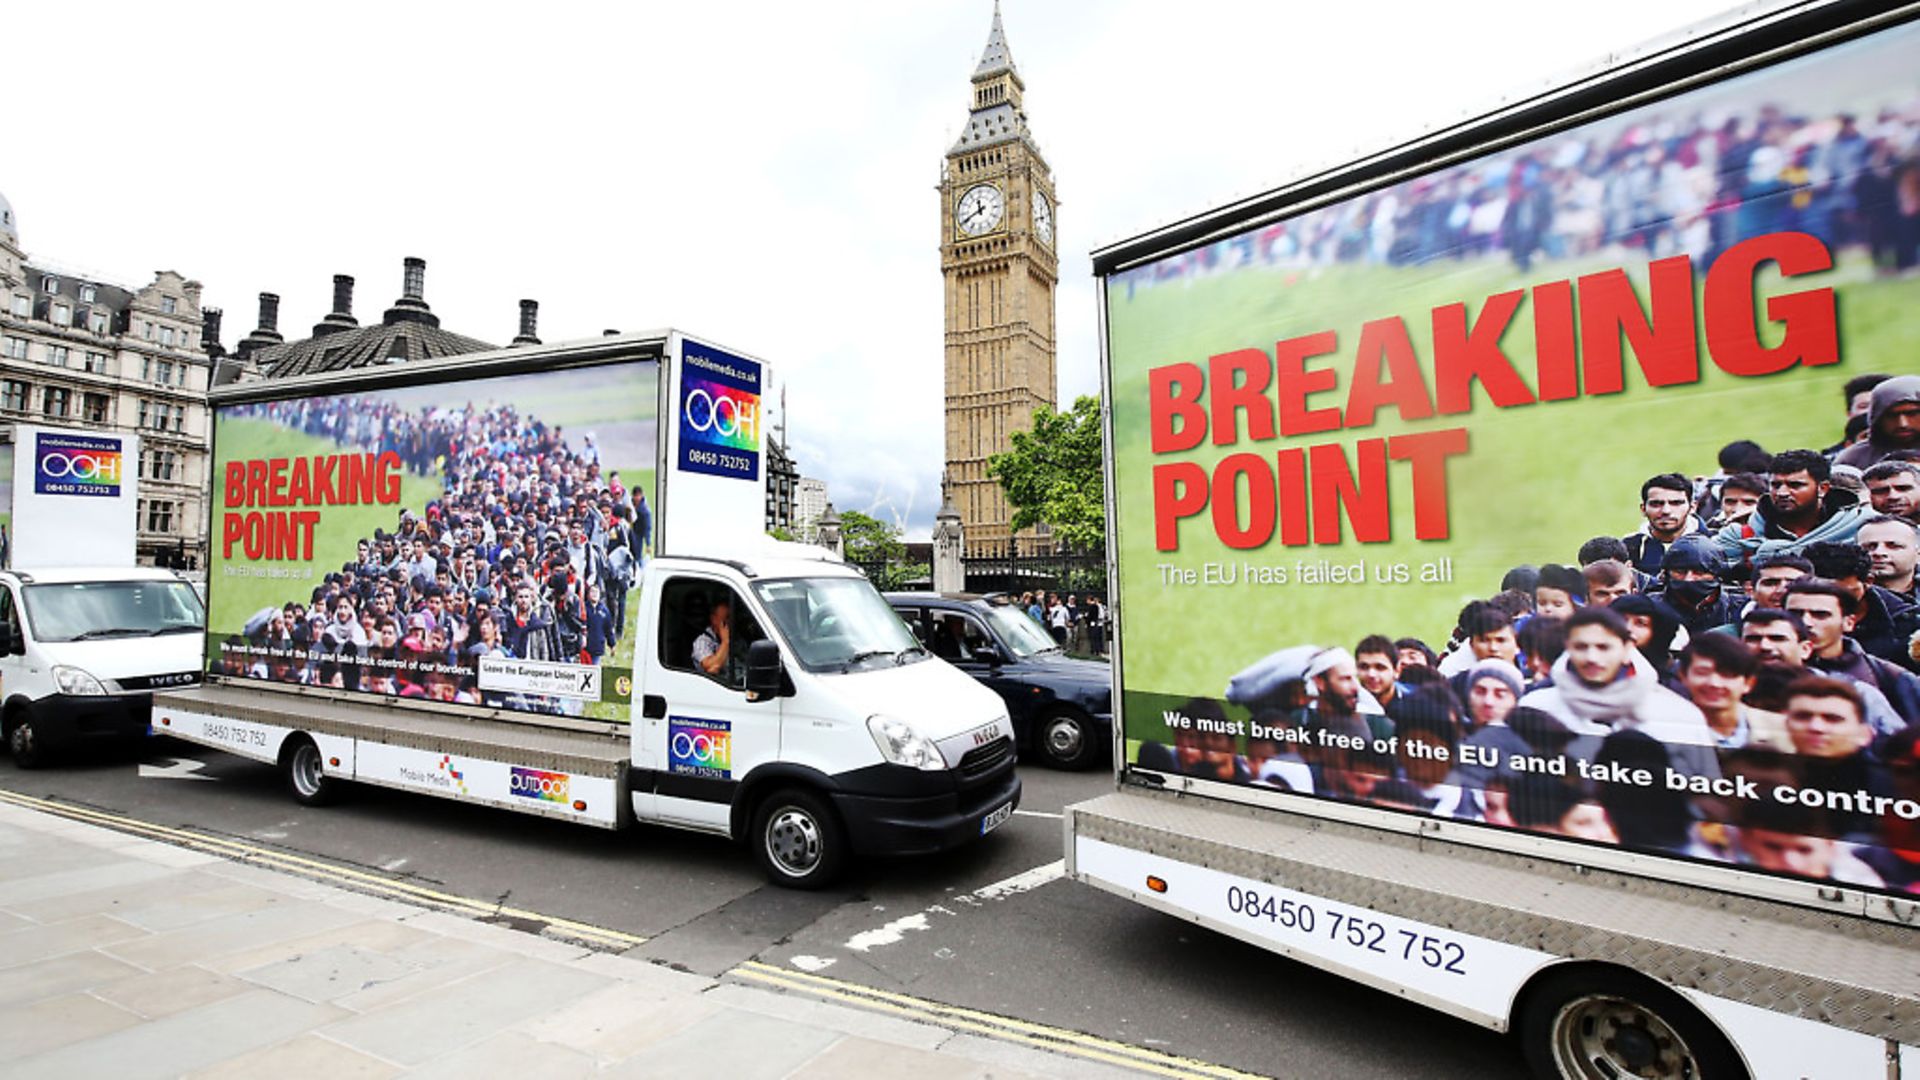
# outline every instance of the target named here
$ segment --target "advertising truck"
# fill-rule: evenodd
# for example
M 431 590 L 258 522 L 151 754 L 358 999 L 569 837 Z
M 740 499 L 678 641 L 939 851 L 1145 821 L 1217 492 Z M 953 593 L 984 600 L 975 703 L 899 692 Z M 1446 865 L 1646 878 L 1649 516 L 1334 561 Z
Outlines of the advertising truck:
M 1472 120 L 1094 253 L 1102 300 L 1110 573 L 1114 584 L 1117 789 L 1067 810 L 1068 870 L 1077 881 L 1496 1030 L 1510 1031 L 1537 1076 L 1920 1078 L 1920 712 L 1910 637 L 1920 358 L 1920 7 L 1821 2 L 1749 9 Z
M 132 740 L 146 735 L 153 691 L 198 683 L 203 609 L 190 584 L 170 570 L 136 566 L 139 439 L 133 434 L 15 425 L 0 444 L 0 733 L 18 767 L 37 768 L 53 757 L 91 743 Z
M 705 831 L 747 842 L 776 884 L 817 888 L 857 855 L 931 853 L 979 838 L 1007 820 L 1020 796 L 1010 724 L 1000 699 L 920 648 L 869 581 L 822 548 L 772 541 L 764 533 L 766 363 L 673 331 L 227 385 L 215 390 L 205 685 L 157 698 L 155 730 L 280 767 L 295 800 L 323 804 L 346 783 L 370 784 L 609 828 L 640 820 Z

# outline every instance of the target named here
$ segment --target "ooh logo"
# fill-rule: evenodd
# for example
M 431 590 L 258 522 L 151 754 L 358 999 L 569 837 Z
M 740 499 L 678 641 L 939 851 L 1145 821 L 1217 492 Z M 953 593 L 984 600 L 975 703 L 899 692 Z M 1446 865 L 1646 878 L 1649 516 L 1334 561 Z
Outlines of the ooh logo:
M 565 803 L 569 801 L 569 775 L 511 766 L 509 786 L 512 795 L 542 801 Z
M 35 444 L 35 494 L 99 497 L 116 497 L 120 496 L 123 463 L 122 440 L 114 438 L 38 433 Z
M 762 429 L 762 367 L 756 362 L 688 341 L 682 343 L 682 367 L 679 400 L 679 444 L 678 467 L 683 471 L 750 480 L 757 479 Z
M 713 779 L 731 779 L 731 723 L 727 721 L 672 717 L 669 721 L 668 746 L 668 766 L 669 772 Z

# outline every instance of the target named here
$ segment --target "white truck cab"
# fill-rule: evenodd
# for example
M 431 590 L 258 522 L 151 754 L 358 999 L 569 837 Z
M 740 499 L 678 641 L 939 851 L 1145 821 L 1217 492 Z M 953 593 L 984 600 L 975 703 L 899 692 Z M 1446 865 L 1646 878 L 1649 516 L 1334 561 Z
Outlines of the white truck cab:
M 0 572 L 0 724 L 17 766 L 33 769 L 51 754 L 88 739 L 139 736 L 148 731 L 152 692 L 196 684 L 200 679 L 204 615 L 200 600 L 190 584 L 166 569 L 130 568 L 76 568 Z
M 745 837 L 773 879 L 799 885 L 830 879 L 845 856 L 919 854 L 943 850 L 987 833 L 1009 817 L 1019 798 L 1011 725 L 1003 701 L 966 675 L 927 652 L 864 576 L 813 547 L 767 542 L 767 554 L 661 558 L 647 566 L 642 624 L 658 627 L 656 647 L 638 657 L 631 794 L 635 816 Z

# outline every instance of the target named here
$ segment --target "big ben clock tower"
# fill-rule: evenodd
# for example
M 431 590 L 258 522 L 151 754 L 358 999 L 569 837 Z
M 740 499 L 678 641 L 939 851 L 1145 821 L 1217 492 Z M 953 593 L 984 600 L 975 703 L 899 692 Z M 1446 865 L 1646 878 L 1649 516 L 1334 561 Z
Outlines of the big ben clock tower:
M 941 262 L 945 288 L 945 407 L 947 471 L 970 551 L 996 551 L 1012 543 L 1029 552 L 1049 545 L 1030 529 L 1013 538 L 1009 526 L 1012 513 L 997 482 L 987 476 L 988 458 L 1010 449 L 1012 432 L 1030 429 L 1033 410 L 1057 404 L 1054 295 L 1057 279 L 1055 199 L 1049 168 L 1027 127 L 1023 104 L 1024 84 L 1013 63 L 996 3 L 989 39 L 972 77 L 971 112 L 962 135 L 946 155 L 941 179 Z

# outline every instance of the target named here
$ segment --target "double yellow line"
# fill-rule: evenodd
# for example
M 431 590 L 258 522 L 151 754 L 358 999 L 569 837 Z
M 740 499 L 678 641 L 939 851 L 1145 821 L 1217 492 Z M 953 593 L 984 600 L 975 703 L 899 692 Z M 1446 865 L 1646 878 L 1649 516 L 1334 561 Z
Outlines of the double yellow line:
M 798 972 L 749 960 L 727 973 L 736 978 L 960 1031 L 1168 1077 L 1219 1080 L 1258 1080 L 1260 1075 L 1087 1034 L 937 1002 L 807 973 Z
M 955 1030 L 1156 1075 L 1195 1080 L 1257 1080 L 1259 1075 L 1104 1038 L 747 960 L 726 974 L 737 979 Z M 507 918 L 542 924 L 561 935 L 593 946 L 623 951 L 644 944 L 645 937 L 441 891 L 346 866 L 203 833 L 153 824 L 118 814 L 27 796 L 0 788 L 0 802 L 333 884 L 342 882 L 360 890 L 482 918 Z
M 299 856 L 217 836 L 152 824 L 128 817 L 0 790 L 0 802 L 141 836 L 328 883 L 348 882 L 357 889 L 486 918 L 507 918 L 541 923 L 562 935 L 598 947 L 624 951 L 645 943 L 645 937 L 453 894 L 328 862 Z

